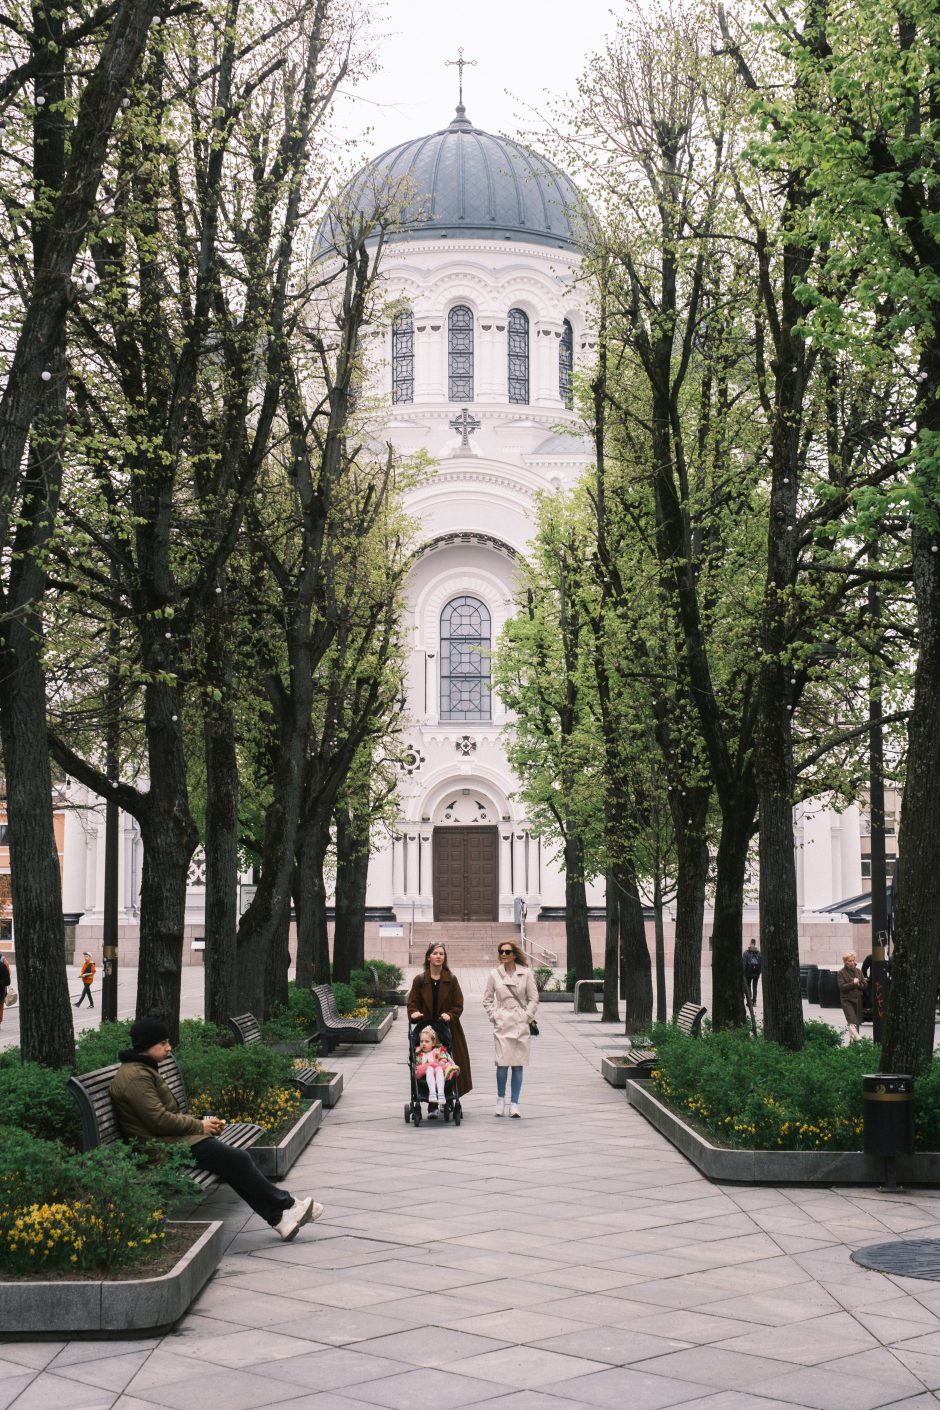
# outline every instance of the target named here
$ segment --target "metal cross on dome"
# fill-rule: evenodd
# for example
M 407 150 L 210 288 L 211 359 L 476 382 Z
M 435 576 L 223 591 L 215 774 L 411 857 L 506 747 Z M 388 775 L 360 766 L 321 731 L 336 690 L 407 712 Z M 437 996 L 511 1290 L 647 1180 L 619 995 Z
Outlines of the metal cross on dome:
M 481 421 L 469 413 L 466 407 L 461 409 L 460 415 L 453 418 L 449 421 L 448 425 L 462 436 L 461 445 L 464 449 L 469 447 L 469 436 L 481 427 Z
M 467 66 L 476 66 L 477 61 L 468 61 L 463 58 L 464 51 L 463 46 L 458 46 L 458 60 L 454 61 L 445 61 L 445 66 L 457 66 L 459 73 L 459 104 L 463 106 L 463 91 L 462 87 L 463 75 L 463 69 Z

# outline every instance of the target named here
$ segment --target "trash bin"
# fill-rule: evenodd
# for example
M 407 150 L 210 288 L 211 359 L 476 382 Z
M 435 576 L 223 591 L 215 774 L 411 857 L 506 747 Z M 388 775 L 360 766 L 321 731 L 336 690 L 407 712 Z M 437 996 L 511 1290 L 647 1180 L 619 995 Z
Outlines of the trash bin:
M 799 965 L 799 983 L 801 996 L 805 999 L 808 995 L 808 972 L 810 967 L 807 965 Z
M 899 1154 L 912 1154 L 914 1150 L 913 1093 L 914 1084 L 912 1075 L 894 1074 L 863 1075 L 863 1113 L 864 1153 L 889 1157 Z
M 818 976 L 819 996 L 820 1007 L 824 1008 L 837 1009 L 841 1008 L 841 1003 L 835 971 L 821 969 Z
M 819 966 L 811 964 L 807 966 L 807 997 L 809 1002 L 819 1004 Z

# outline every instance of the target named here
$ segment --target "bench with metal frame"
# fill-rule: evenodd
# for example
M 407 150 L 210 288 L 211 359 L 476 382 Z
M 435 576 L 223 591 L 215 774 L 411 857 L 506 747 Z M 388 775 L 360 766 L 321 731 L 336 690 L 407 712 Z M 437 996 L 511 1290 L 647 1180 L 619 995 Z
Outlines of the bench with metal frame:
M 582 1012 L 581 1005 L 581 993 L 586 989 L 592 988 L 597 993 L 602 993 L 604 986 L 604 979 L 583 979 L 575 982 L 573 994 L 573 1013 L 578 1014 Z
M 225 1020 L 235 1039 L 236 1045 L 250 1045 L 264 1042 L 261 1027 L 254 1014 L 246 1013 L 238 1016 L 230 1016 Z M 312 1065 L 294 1069 L 290 1079 L 303 1089 L 319 1081 L 319 1073 L 317 1068 Z M 315 1035 L 311 1038 L 303 1039 L 304 1042 L 316 1041 Z
M 82 1131 L 83 1147 L 86 1151 L 123 1140 L 110 1095 L 111 1082 L 122 1064 L 116 1063 L 90 1072 L 70 1077 L 67 1085 L 78 1107 Z M 216 1139 L 235 1149 L 245 1149 L 254 1144 L 265 1128 L 253 1123 L 234 1122 L 227 1124 Z M 170 1053 L 158 1066 L 159 1073 L 175 1097 L 182 1113 L 189 1114 L 188 1099 L 182 1074 L 174 1056 Z M 205 1194 L 220 1184 L 220 1176 L 197 1167 L 188 1173 Z M 194 1158 L 198 1158 L 198 1152 L 194 1151 Z
M 692 1002 L 682 1005 L 675 1017 L 676 1026 L 689 1037 L 700 1037 L 702 1021 L 707 1011 L 706 1007 Z M 656 1064 L 657 1058 L 656 1051 L 652 1048 L 630 1047 L 625 1056 L 631 1069 L 630 1074 L 633 1078 L 649 1076 Z
M 344 1018 L 339 1014 L 331 987 L 325 984 L 312 986 L 310 991 L 313 997 L 317 1016 L 317 1036 L 322 1045 L 321 1051 L 325 1054 L 331 1053 L 338 1043 L 353 1043 L 362 1042 L 361 1034 L 367 1025 L 365 1020 Z

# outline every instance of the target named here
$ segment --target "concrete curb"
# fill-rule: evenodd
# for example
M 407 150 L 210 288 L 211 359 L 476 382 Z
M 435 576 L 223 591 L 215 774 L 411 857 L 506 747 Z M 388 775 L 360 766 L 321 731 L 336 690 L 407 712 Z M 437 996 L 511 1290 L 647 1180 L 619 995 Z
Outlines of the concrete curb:
M 0 1326 L 5 1334 L 14 1333 L 20 1336 L 57 1334 L 154 1332 L 168 1330 L 185 1312 L 219 1264 L 223 1254 L 223 1222 L 199 1222 L 205 1232 L 169 1273 L 157 1277 L 129 1280 L 73 1281 L 34 1281 L 22 1280 L 0 1283 Z
M 293 1164 L 312 1139 L 321 1124 L 322 1114 L 322 1101 L 315 1100 L 277 1145 L 266 1145 L 257 1143 L 247 1148 L 257 1166 L 268 1179 L 279 1180 L 284 1178 Z
M 733 1150 L 712 1145 L 667 1108 L 640 1081 L 628 1080 L 625 1086 L 627 1101 L 709 1179 L 717 1182 L 776 1185 L 880 1185 L 885 1177 L 884 1159 L 857 1151 L 810 1152 Z M 925 1185 L 940 1182 L 940 1151 L 897 1156 L 897 1178 L 905 1183 Z

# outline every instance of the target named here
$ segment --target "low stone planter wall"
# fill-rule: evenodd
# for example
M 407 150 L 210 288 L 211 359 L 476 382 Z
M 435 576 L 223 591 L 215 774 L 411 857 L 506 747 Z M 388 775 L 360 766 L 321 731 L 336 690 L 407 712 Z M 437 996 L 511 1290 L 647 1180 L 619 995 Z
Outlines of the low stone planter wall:
M 360 1031 L 356 1039 L 357 1042 L 377 1044 L 384 1040 L 391 1028 L 397 1013 L 393 1010 L 386 1014 L 379 1024 L 373 1027 L 367 1027 Z
M 320 1125 L 322 1117 L 322 1102 L 316 1099 L 300 1116 L 295 1124 L 277 1145 L 264 1145 L 259 1142 L 248 1148 L 249 1153 L 263 1174 L 273 1181 L 283 1179 L 299 1156 L 310 1142 Z
M 223 1252 L 223 1222 L 201 1223 L 204 1233 L 169 1273 L 150 1278 L 115 1280 L 17 1280 L 0 1284 L 0 1327 L 4 1334 L 33 1335 L 92 1333 L 115 1334 L 166 1331 L 179 1320 L 219 1265 Z
M 881 1184 L 885 1175 L 884 1159 L 857 1151 L 757 1151 L 730 1149 L 714 1146 L 661 1103 L 642 1081 L 627 1080 L 626 1095 L 629 1102 L 708 1178 L 720 1183 L 823 1185 Z M 912 1184 L 935 1184 L 940 1178 L 940 1152 L 922 1152 L 913 1156 L 897 1156 L 896 1173 L 899 1181 Z
M 539 995 L 539 1003 L 573 1003 L 573 993 L 569 991 L 542 991 Z
M 618 1088 L 624 1088 L 629 1080 L 648 1080 L 649 1074 L 636 1073 L 635 1066 L 626 1058 L 615 1055 L 608 1054 L 601 1057 L 601 1074 L 609 1084 Z
M 309 1097 L 322 1103 L 323 1108 L 332 1108 L 337 1104 L 341 1097 L 343 1090 L 343 1073 L 321 1072 L 316 1082 L 300 1084 L 305 1097 Z

